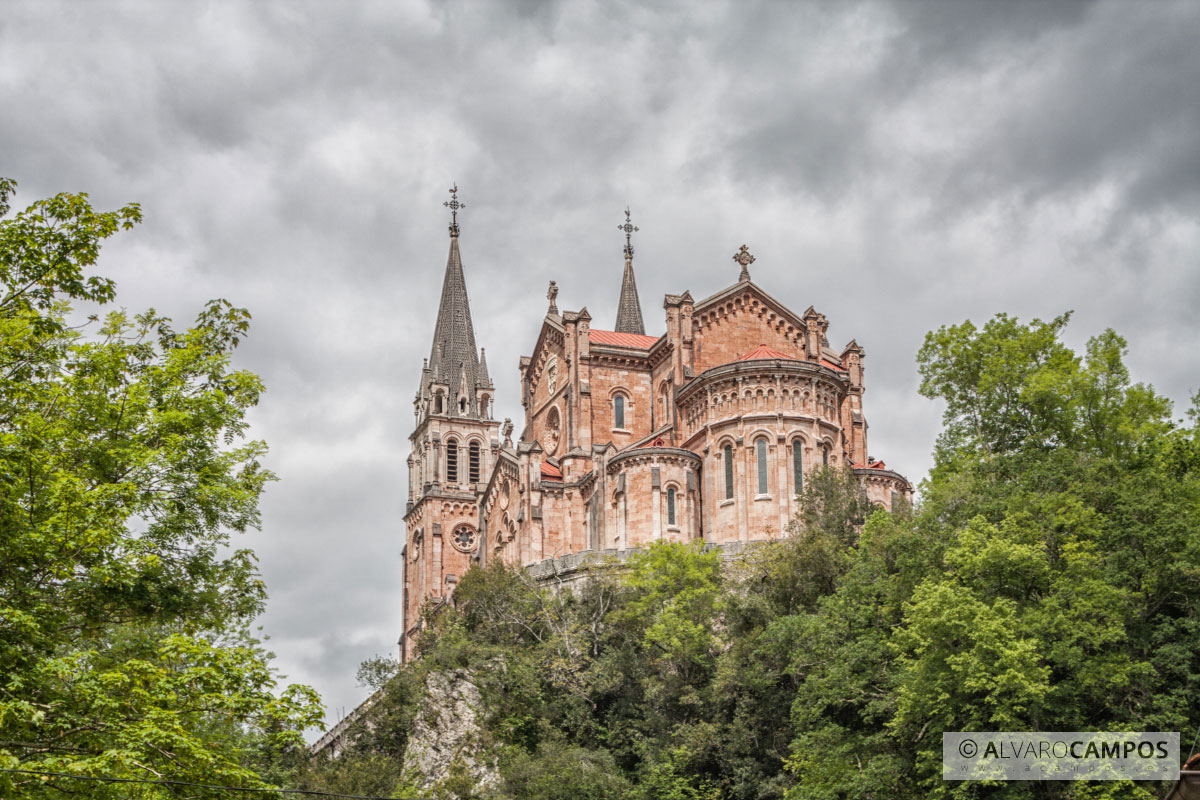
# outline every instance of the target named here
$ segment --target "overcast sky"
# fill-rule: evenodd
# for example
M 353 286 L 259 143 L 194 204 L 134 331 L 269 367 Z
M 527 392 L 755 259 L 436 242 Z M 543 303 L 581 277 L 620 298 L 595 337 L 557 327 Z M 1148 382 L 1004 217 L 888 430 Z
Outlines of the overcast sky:
M 19 180 L 18 205 L 61 191 L 86 191 L 101 209 L 139 201 L 147 221 L 108 244 L 99 271 L 118 280 L 119 303 L 135 311 L 152 306 L 183 323 L 213 296 L 250 308 L 255 324 L 237 363 L 262 375 L 269 389 L 252 420 L 281 479 L 264 497 L 264 529 L 243 541 L 258 552 L 272 600 L 262 622 L 288 678 L 317 686 L 334 718 L 366 696 L 353 677 L 363 658 L 394 653 L 399 632 L 405 464 L 421 358 L 428 356 L 447 248 L 447 189 L 456 180 L 464 203 L 461 246 L 476 329 L 498 388 L 498 417 L 520 418 L 516 363 L 535 343 L 549 279 L 558 280 L 560 309 L 589 308 L 596 328 L 612 328 L 621 279 L 624 207 L 633 209 L 637 275 L 648 334 L 663 332 L 662 294 L 690 290 L 698 300 L 737 280 L 736 248 L 749 244 L 754 281 L 799 312 L 811 304 L 827 315 L 835 349 L 854 338 L 864 347 L 871 454 L 918 481 L 927 471 L 942 409 L 918 395 L 914 357 L 927 330 L 1004 311 L 1026 319 L 1075 311 L 1067 339 L 1074 347 L 1109 326 L 1128 339 L 1131 372 L 1174 400 L 1181 416 L 1200 379 L 1200 2 L 699 3 L 493 2 L 65 3 L 0 1 L 0 174 Z

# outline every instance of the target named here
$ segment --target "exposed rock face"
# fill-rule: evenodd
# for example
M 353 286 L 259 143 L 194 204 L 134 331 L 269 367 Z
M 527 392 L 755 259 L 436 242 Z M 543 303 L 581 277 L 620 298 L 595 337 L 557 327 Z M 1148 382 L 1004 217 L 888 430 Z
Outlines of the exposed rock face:
M 423 707 L 416 717 L 405 753 L 403 766 L 405 773 L 415 772 L 420 778 L 420 790 L 430 790 L 449 776 L 453 765 L 458 762 L 474 780 L 477 792 L 498 787 L 500 776 L 493 759 L 489 756 L 479 718 L 483 706 L 479 689 L 471 682 L 466 671 L 456 670 L 451 672 L 431 672 L 426 679 Z

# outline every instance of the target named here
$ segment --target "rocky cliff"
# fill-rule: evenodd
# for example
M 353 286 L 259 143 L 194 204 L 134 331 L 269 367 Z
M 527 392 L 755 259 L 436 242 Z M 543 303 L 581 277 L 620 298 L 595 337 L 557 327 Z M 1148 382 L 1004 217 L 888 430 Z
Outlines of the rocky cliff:
M 431 672 L 425 682 L 422 708 L 415 719 L 404 757 L 404 774 L 414 778 L 420 790 L 432 791 L 453 775 L 460 778 L 465 775 L 473 780 L 476 794 L 499 786 L 500 778 L 494 758 L 490 755 L 486 735 L 480 722 L 483 707 L 480 692 L 465 671 L 456 670 L 451 672 Z

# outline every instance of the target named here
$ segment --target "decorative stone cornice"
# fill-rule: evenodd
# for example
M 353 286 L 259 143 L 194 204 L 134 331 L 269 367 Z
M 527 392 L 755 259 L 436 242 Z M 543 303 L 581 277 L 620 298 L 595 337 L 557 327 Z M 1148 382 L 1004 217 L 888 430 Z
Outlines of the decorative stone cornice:
M 591 346 L 591 356 L 594 367 L 605 366 L 613 366 L 650 370 L 650 360 L 645 351 L 613 345 L 596 345 L 594 342 Z
M 609 475 L 615 475 L 628 467 L 663 462 L 676 463 L 697 469 L 701 466 L 701 457 L 692 451 L 680 448 L 670 447 L 642 447 L 623 451 L 610 459 L 607 464 L 606 470 Z
M 788 359 L 772 359 L 728 363 L 710 368 L 682 387 L 676 393 L 677 400 L 680 404 L 696 393 L 704 391 L 705 387 L 723 380 L 740 377 L 755 377 L 766 378 L 778 375 L 787 375 L 805 377 L 818 377 L 831 384 L 831 388 L 845 390 L 848 386 L 848 379 L 845 374 L 818 363 Z
M 908 491 L 912 491 L 912 486 L 904 476 L 896 472 L 889 469 L 879 469 L 867 467 L 853 467 L 852 471 L 855 475 L 868 480 L 876 479 L 880 482 L 893 482 Z

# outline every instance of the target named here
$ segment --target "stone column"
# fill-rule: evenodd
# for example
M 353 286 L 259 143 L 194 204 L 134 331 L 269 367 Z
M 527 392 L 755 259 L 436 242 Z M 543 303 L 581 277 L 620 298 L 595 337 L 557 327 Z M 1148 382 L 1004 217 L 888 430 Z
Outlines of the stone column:
M 432 482 L 435 487 L 440 486 L 441 466 L 441 438 L 439 434 L 434 433 L 432 443 L 433 448 L 432 467 L 433 471 Z

